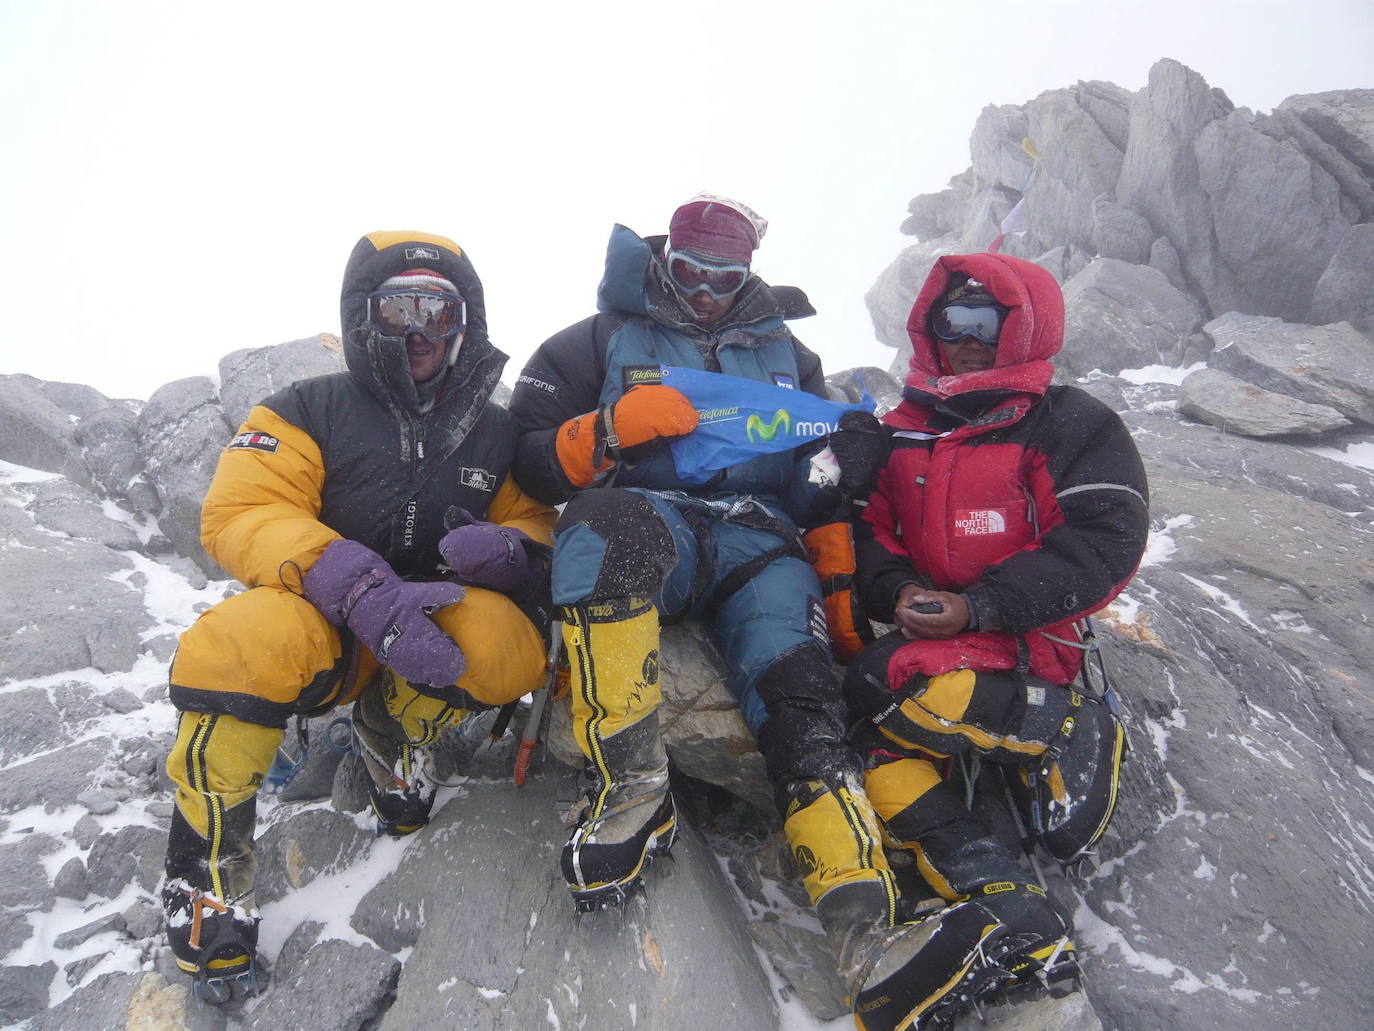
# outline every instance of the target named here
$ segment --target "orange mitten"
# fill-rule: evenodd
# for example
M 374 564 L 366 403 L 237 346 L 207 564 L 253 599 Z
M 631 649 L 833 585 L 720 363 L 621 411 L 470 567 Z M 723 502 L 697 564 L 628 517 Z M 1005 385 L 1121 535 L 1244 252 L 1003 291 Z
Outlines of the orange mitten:
M 557 456 L 571 484 L 580 488 L 590 486 L 598 474 L 610 468 L 619 452 L 644 445 L 653 441 L 677 439 L 694 431 L 699 420 L 697 411 L 683 394 L 674 388 L 660 385 L 635 386 L 613 405 L 570 419 L 560 427 L 556 439 Z

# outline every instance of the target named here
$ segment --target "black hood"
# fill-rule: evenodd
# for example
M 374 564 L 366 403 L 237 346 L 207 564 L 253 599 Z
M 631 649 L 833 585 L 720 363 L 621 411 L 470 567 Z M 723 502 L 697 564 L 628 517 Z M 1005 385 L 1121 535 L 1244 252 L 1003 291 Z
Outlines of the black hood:
M 454 283 L 466 303 L 466 328 L 456 360 L 442 375 L 443 381 L 437 385 L 441 396 L 458 390 L 465 395 L 466 407 L 487 401 L 507 358 L 488 341 L 483 289 L 472 263 L 456 243 L 438 235 L 407 231 L 372 232 L 360 239 L 349 257 L 343 280 L 340 309 L 344 354 L 350 374 L 391 409 L 418 414 L 427 407 L 411 377 L 403 338 L 382 336 L 366 319 L 367 298 L 387 279 L 414 269 L 430 269 Z

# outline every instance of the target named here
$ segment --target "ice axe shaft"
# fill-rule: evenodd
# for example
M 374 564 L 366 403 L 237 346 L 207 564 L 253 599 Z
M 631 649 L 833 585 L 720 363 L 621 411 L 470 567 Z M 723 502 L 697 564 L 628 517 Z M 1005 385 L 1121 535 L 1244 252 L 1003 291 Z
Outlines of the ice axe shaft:
M 514 765 L 513 780 L 518 787 L 525 783 L 533 753 L 540 740 L 540 731 L 550 691 L 556 683 L 562 642 L 561 623 L 554 621 L 551 630 L 548 676 L 545 685 L 532 694 L 530 710 L 523 730 Z

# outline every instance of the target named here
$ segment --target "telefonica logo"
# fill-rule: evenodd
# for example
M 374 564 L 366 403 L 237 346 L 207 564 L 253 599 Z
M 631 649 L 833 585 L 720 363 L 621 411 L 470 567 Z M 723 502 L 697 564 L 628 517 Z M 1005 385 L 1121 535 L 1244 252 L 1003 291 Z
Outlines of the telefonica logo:
M 787 410 L 777 410 L 770 422 L 765 423 L 762 417 L 757 414 L 751 414 L 746 421 L 746 431 L 748 442 L 755 443 L 761 441 L 770 442 L 777 436 L 780 430 L 785 433 L 790 432 L 791 426 L 791 416 Z

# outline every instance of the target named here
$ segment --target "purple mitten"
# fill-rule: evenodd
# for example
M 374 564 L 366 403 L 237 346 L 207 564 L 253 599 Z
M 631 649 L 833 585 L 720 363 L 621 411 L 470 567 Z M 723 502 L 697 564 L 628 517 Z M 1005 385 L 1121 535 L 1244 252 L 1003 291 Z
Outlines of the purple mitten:
M 401 580 L 382 557 L 357 541 L 339 540 L 330 544 L 304 577 L 304 595 L 335 626 L 347 626 L 381 662 L 412 683 L 442 687 L 454 684 L 466 669 L 466 661 L 459 647 L 428 617 L 432 612 L 461 600 L 465 590 L 459 585 L 443 582 L 409 582 Z
M 521 530 L 484 521 L 473 521 L 449 531 L 441 540 L 438 547 L 445 563 L 462 582 L 508 594 L 515 594 L 525 587 L 530 577 L 531 565 L 523 543 L 531 539 Z

